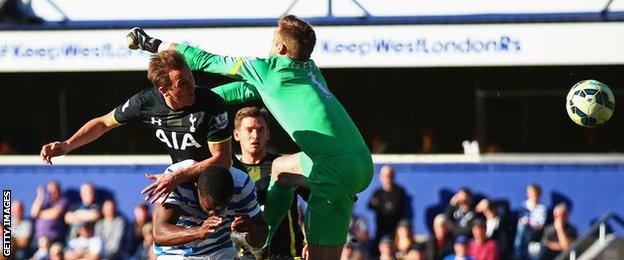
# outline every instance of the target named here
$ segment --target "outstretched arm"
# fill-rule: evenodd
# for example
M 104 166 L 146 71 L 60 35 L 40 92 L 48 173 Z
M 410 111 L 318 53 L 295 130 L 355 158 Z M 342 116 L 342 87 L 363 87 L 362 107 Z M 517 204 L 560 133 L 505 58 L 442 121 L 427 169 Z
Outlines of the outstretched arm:
M 64 141 L 58 141 L 47 144 L 42 147 L 40 154 L 45 163 L 50 164 L 53 157 L 64 155 L 75 149 L 91 142 L 99 138 L 103 134 L 119 125 L 114 117 L 114 110 L 106 115 L 92 119 L 85 124 L 70 138 Z
M 262 86 L 267 69 L 266 60 L 250 58 L 225 56 L 213 54 L 197 48 L 182 44 L 164 42 L 156 38 L 150 36 L 140 28 L 136 27 L 131 29 L 126 38 L 129 49 L 139 49 L 155 53 L 159 51 L 170 49 L 174 49 L 181 53 L 184 57 L 186 62 L 191 69 L 194 70 L 218 74 L 245 81 L 255 86 Z

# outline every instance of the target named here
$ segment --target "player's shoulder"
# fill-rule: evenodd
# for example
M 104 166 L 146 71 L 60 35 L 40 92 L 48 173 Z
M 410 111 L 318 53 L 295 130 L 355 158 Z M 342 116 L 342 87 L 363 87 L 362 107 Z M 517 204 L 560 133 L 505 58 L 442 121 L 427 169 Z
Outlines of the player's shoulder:
M 210 89 L 206 87 L 202 86 L 197 86 L 195 90 L 196 96 L 198 100 L 203 101 L 200 103 L 206 106 L 225 106 L 225 100 L 220 96 Z
M 242 186 L 249 177 L 249 175 L 243 171 L 239 169 L 232 167 L 230 167 L 230 172 L 232 175 L 232 179 L 234 182 L 234 186 Z
M 163 102 L 159 102 L 159 99 L 162 99 L 162 96 L 158 92 L 155 87 L 149 87 L 147 88 L 142 90 L 138 92 L 130 98 L 129 105 L 134 106 L 141 106 L 141 107 L 145 105 L 156 105 Z

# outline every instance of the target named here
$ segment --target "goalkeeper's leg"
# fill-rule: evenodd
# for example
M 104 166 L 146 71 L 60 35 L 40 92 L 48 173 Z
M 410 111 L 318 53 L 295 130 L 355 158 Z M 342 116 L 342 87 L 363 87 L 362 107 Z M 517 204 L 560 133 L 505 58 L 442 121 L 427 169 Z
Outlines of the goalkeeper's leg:
M 293 200 L 295 188 L 300 187 L 308 188 L 306 178 L 299 162 L 300 153 L 291 155 L 285 155 L 278 158 L 272 163 L 272 174 L 270 183 L 267 194 L 267 199 L 263 214 L 266 222 L 269 227 L 269 231 L 266 244 L 269 245 L 273 236 L 279 225 L 289 210 Z

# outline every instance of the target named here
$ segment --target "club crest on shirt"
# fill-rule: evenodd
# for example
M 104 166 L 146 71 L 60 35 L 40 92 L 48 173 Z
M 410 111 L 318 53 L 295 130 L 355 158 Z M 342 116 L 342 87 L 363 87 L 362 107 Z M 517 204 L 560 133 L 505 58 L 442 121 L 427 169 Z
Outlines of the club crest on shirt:
M 215 117 L 215 126 L 219 129 L 223 129 L 227 126 L 228 122 L 228 116 L 227 112 L 223 112 L 223 113 L 216 116 Z
M 191 124 L 190 128 L 189 126 L 189 131 L 193 133 L 196 131 L 195 124 L 195 123 L 197 120 L 197 118 L 192 114 L 191 113 L 189 117 L 189 121 Z

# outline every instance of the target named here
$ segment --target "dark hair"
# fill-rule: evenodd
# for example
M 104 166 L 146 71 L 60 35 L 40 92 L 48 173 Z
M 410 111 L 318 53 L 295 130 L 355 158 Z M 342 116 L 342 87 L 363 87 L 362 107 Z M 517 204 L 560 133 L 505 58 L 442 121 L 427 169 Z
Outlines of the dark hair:
M 472 196 L 472 194 L 471 190 L 467 187 L 463 187 L 459 189 L 458 192 L 459 194 L 459 192 L 463 192 L 467 194 L 468 196 Z
M 293 15 L 286 15 L 279 19 L 277 31 L 287 48 L 287 56 L 292 59 L 304 61 L 309 59 L 316 43 L 316 38 L 314 30 L 310 24 Z
M 203 196 L 209 196 L 213 199 L 216 204 L 221 204 L 225 203 L 230 200 L 233 194 L 234 186 L 233 179 L 231 174 L 228 169 L 222 167 L 210 165 L 204 170 L 200 174 L 197 182 L 197 186 L 199 193 Z
M 244 107 L 239 110 L 236 114 L 234 124 L 236 129 L 240 128 L 241 121 L 246 117 L 259 117 L 263 119 L 268 128 L 268 114 L 266 110 L 265 109 L 261 109 L 257 107 Z
M 156 53 L 152 56 L 149 63 L 148 70 L 148 78 L 156 88 L 163 86 L 171 86 L 172 83 L 169 77 L 169 71 L 175 69 L 180 70 L 188 68 L 183 56 L 175 50 L 167 50 Z

